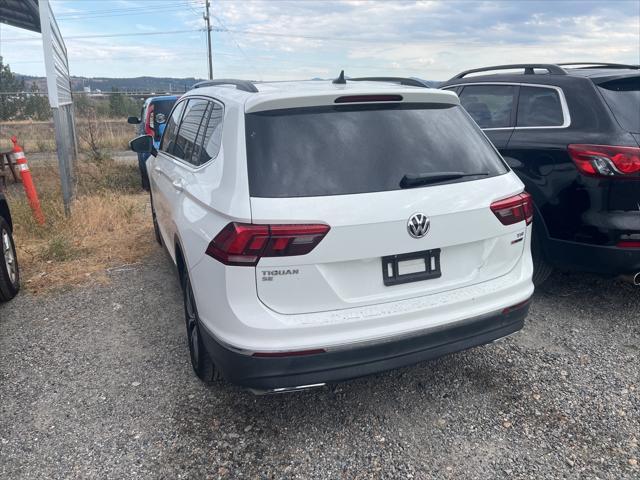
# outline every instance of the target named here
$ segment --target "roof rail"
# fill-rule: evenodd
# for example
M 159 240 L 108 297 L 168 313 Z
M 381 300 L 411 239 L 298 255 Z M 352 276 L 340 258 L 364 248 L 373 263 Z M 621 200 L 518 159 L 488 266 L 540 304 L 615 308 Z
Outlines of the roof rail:
M 391 77 L 360 77 L 358 78 L 348 78 L 349 81 L 365 81 L 382 82 L 386 82 L 397 83 L 401 85 L 418 87 L 427 88 L 431 88 L 429 84 L 422 80 L 415 78 Z
M 211 86 L 233 85 L 239 90 L 251 93 L 256 93 L 259 91 L 251 81 L 234 79 L 214 79 L 200 82 L 194 84 L 192 88 L 199 88 Z
M 563 66 L 583 66 L 577 68 L 589 68 L 593 67 L 600 68 L 626 69 L 640 69 L 640 65 L 624 64 L 613 63 L 591 62 L 571 62 L 567 63 L 560 63 L 556 65 Z
M 504 65 L 480 68 L 463 71 L 450 79 L 460 79 L 470 74 L 475 73 L 501 70 L 520 69 L 524 69 L 524 74 L 535 74 L 534 69 L 545 69 L 549 74 L 558 75 L 566 75 L 566 73 L 560 66 L 553 64 L 513 64 L 509 65 Z

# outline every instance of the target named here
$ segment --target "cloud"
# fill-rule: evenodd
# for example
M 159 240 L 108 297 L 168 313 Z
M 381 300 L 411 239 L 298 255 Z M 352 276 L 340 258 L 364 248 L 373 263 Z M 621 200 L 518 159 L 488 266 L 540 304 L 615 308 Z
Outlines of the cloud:
M 445 79 L 464 69 L 500 63 L 571 61 L 594 60 L 640 64 L 640 13 L 637 1 L 459 1 L 277 0 L 214 0 L 212 13 L 215 75 L 273 79 L 333 76 L 342 67 L 351 75 L 393 74 L 424 77 L 430 79 Z M 91 43 L 70 37 L 68 42 L 74 74 L 114 76 L 143 75 L 201 76 L 206 74 L 205 34 L 197 33 L 165 36 L 91 39 Z M 123 16 L 64 22 L 61 27 L 65 36 L 101 33 L 146 32 L 204 28 L 201 2 L 183 0 L 187 3 L 156 12 L 152 9 L 134 17 Z M 15 59 L 27 59 L 32 55 L 25 44 L 16 44 L 9 49 L 3 45 L 3 52 Z M 83 10 L 84 1 L 54 3 L 57 12 L 59 6 Z M 121 7 L 139 7 L 140 2 L 121 0 Z M 85 11 L 95 10 L 95 3 L 87 1 Z M 149 61 L 142 61 L 146 50 Z

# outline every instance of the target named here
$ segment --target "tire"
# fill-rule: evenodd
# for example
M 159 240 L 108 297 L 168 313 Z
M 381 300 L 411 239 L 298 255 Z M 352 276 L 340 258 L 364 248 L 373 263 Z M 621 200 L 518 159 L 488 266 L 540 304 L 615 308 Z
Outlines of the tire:
M 533 275 L 532 280 L 536 288 L 544 284 L 553 272 L 553 268 L 547 261 L 544 254 L 540 237 L 536 232 L 535 226 L 534 227 L 531 246 L 532 251 L 533 269 Z
M 148 177 L 146 172 L 141 172 L 141 185 L 144 191 L 150 191 L 150 185 Z
M 5 219 L 0 216 L 0 301 L 4 302 L 10 300 L 16 296 L 20 288 L 19 266 L 17 260 L 16 252 L 11 229 Z
M 200 380 L 206 383 L 212 383 L 219 378 L 217 371 L 207 351 L 202 339 L 200 323 L 192 288 L 190 280 L 187 273 L 183 273 L 183 291 L 185 315 L 185 320 L 190 358 L 193 369 Z
M 155 210 L 153 203 L 153 197 L 150 193 L 150 198 L 152 217 L 154 232 L 155 238 L 158 244 L 161 246 L 163 245 L 162 239 L 159 227 Z

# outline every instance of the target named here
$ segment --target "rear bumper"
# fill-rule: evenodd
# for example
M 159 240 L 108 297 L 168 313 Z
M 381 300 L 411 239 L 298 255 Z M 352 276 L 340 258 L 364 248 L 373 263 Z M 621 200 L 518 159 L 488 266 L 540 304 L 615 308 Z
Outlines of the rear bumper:
M 610 246 L 600 246 L 574 242 L 555 240 L 548 240 L 545 249 L 549 262 L 555 266 L 572 270 L 576 270 L 615 276 L 640 272 L 640 249 L 622 248 Z
M 336 347 L 324 353 L 310 355 L 270 358 L 256 357 L 235 351 L 219 342 L 203 327 L 202 332 L 207 350 L 227 381 L 245 387 L 261 390 L 338 382 L 414 364 L 484 344 L 521 330 L 530 305 L 528 301 L 515 308 L 478 317 L 392 340 L 354 346 Z

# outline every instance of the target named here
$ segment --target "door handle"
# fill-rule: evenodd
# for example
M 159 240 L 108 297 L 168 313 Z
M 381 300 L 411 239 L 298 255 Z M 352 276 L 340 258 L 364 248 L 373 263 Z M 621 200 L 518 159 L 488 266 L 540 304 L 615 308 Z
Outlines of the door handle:
M 182 192 L 184 187 L 182 181 L 179 179 L 177 179 L 172 181 L 172 185 L 174 188 L 176 190 Z

